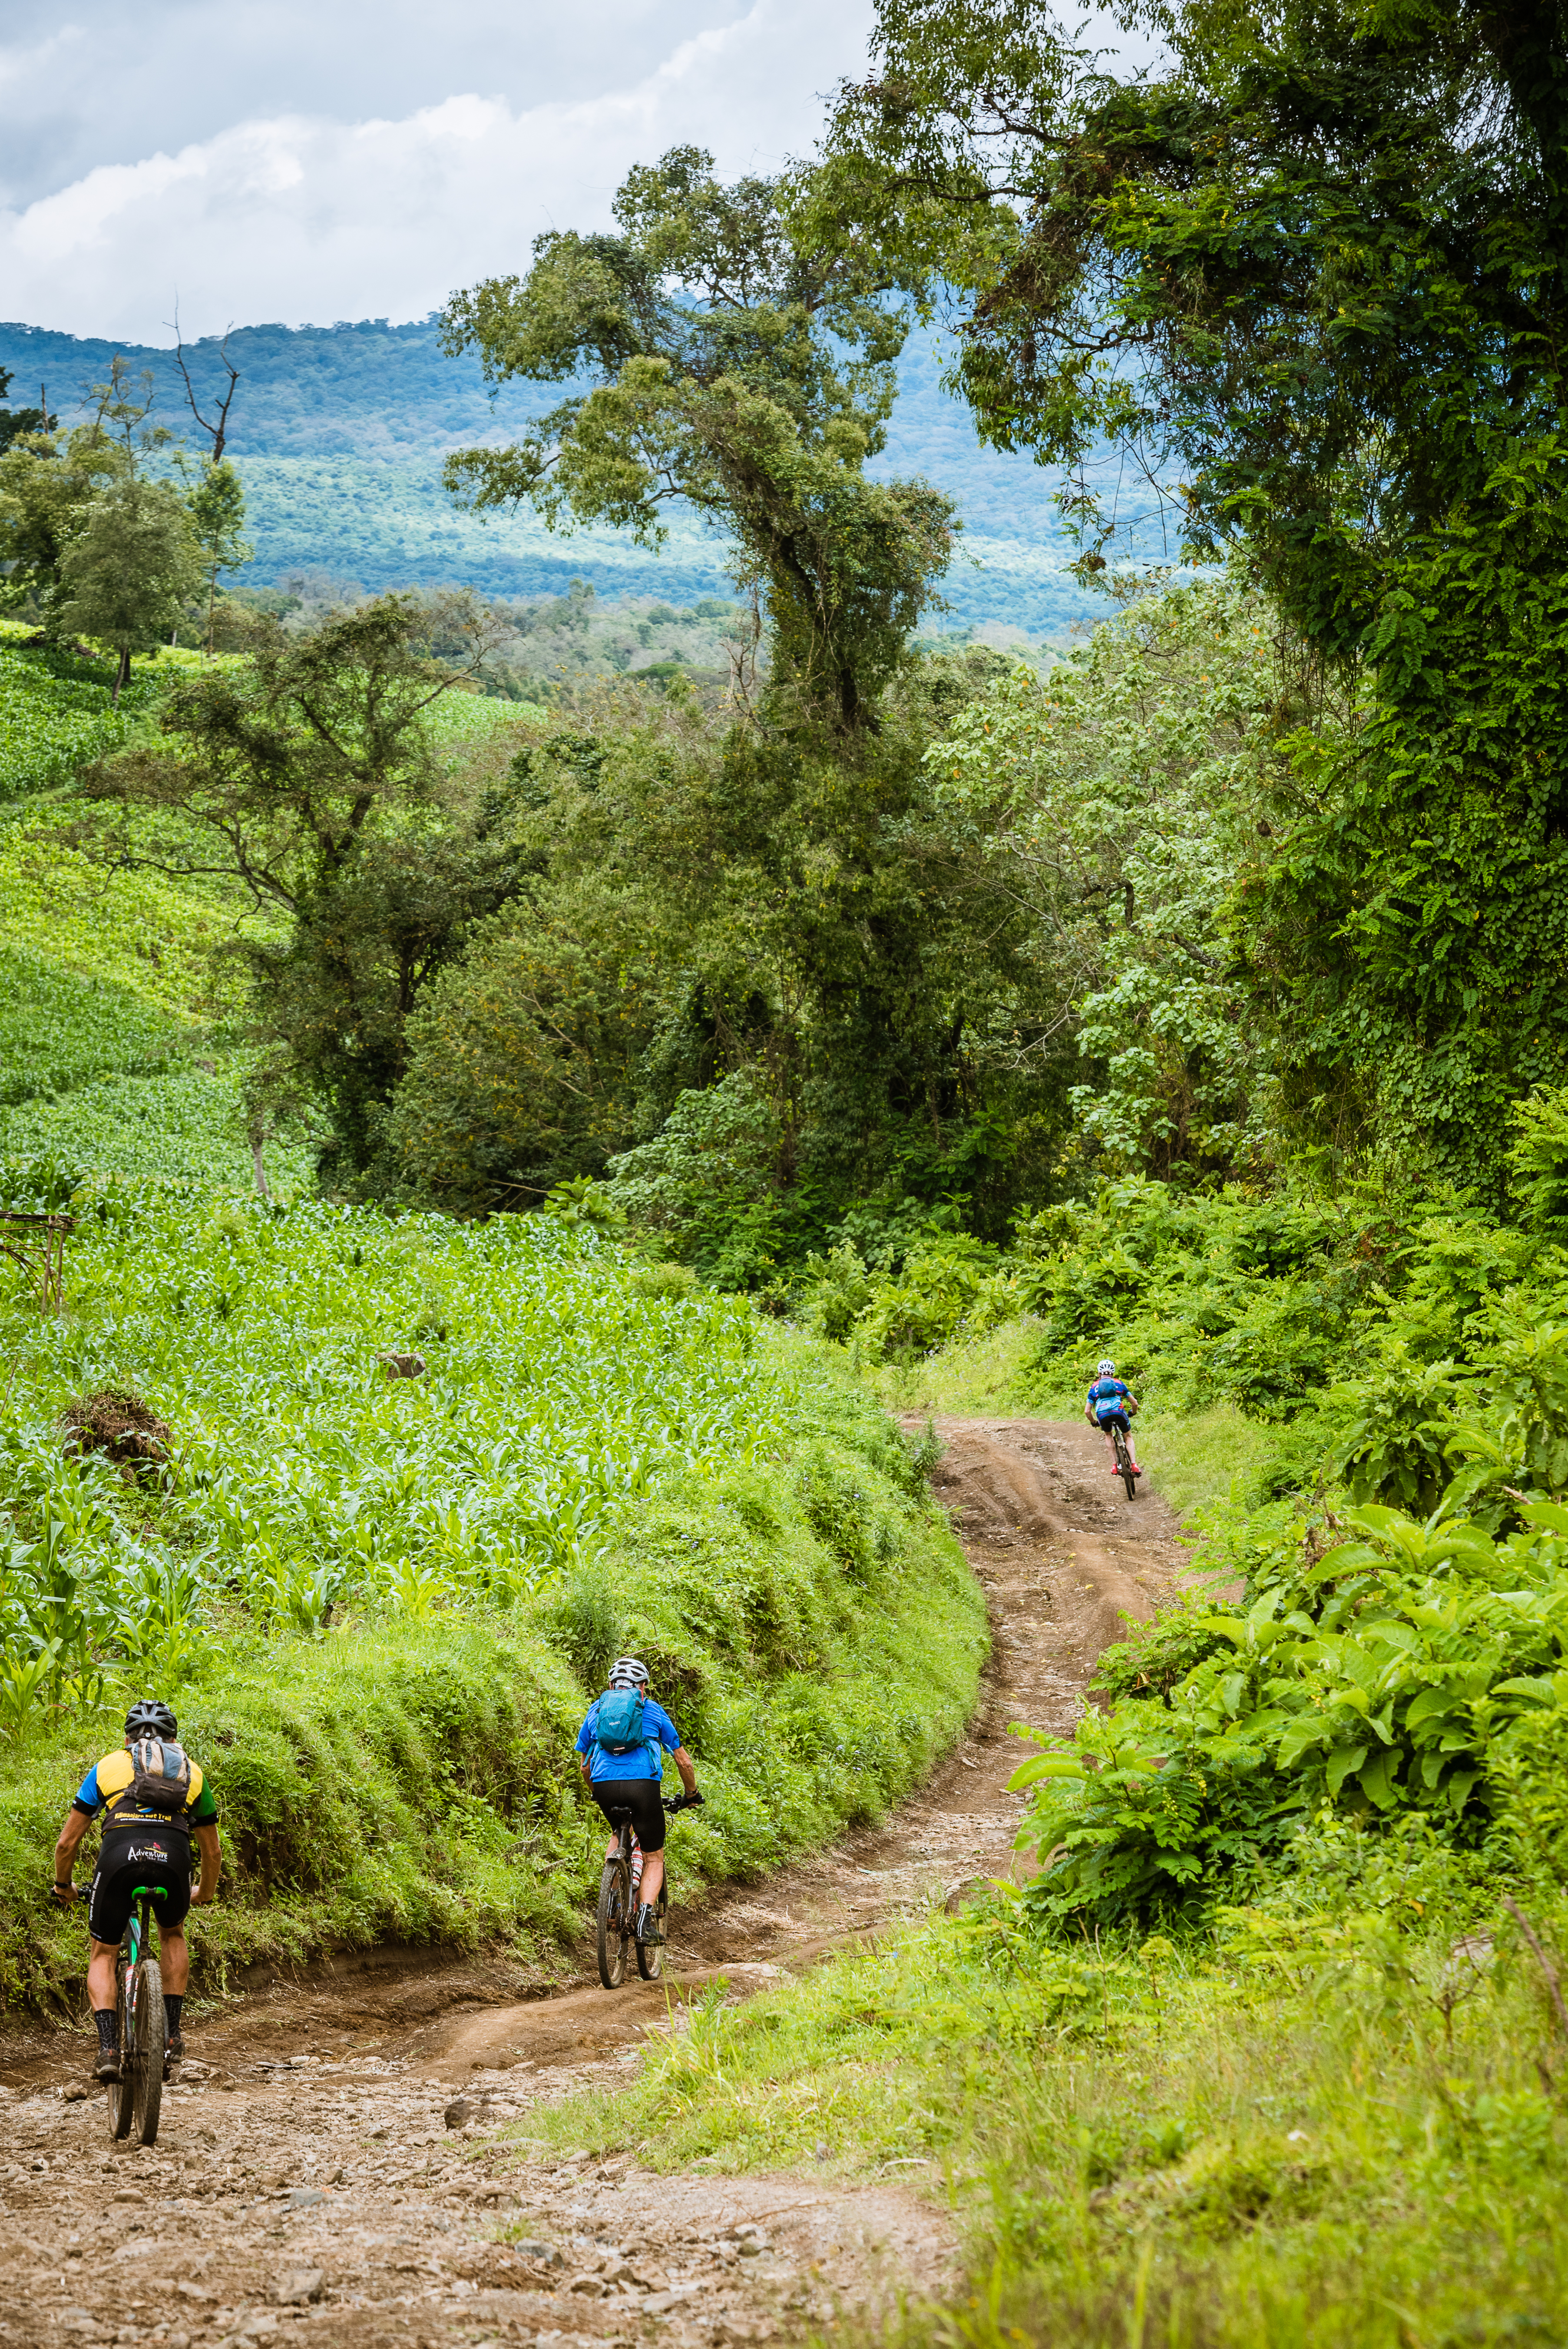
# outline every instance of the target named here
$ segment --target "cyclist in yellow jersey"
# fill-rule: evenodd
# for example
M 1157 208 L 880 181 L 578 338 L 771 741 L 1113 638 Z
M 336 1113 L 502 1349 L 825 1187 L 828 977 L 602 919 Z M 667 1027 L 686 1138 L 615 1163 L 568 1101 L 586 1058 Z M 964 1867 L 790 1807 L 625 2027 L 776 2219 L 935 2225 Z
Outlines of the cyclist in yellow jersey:
M 92 1819 L 102 1810 L 104 1829 L 89 1898 L 90 1961 L 87 1982 L 98 2037 L 96 2077 L 106 2082 L 120 2078 L 116 1982 L 117 1955 L 139 1886 L 153 1889 L 167 2023 L 166 2062 L 172 2066 L 185 2055 L 181 2020 L 190 1966 L 183 1920 L 191 1903 L 206 1905 L 215 1899 L 221 1863 L 217 1805 L 201 1772 L 179 1745 L 177 1718 L 160 1701 L 144 1700 L 133 1705 L 126 1719 L 124 1746 L 103 1756 L 82 1782 L 66 1818 L 56 1849 L 53 1897 L 64 1905 L 76 1898 L 71 1880 L 76 1854 Z M 193 1831 L 201 1859 L 200 1881 L 192 1893 L 191 1841 Z

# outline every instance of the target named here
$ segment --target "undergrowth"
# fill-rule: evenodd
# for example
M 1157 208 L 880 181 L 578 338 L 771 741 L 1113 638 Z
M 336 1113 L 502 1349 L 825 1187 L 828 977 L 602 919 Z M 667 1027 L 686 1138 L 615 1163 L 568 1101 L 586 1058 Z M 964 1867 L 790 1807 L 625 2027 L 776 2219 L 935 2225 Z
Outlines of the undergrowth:
M 1144 2349 L 1451 2349 L 1473 2342 L 1556 2340 L 1568 2318 L 1568 2135 L 1562 2094 L 1568 2048 L 1539 1963 L 1488 1886 L 1433 1868 L 1429 1852 L 1336 1848 L 1331 1834 L 1305 1868 L 1311 1917 L 1228 1916 L 1196 1937 L 1065 1945 L 1025 1931 L 1006 1902 L 958 1920 L 935 1917 L 738 2006 L 718 1987 L 616 2087 L 531 2111 L 521 2130 L 537 2145 L 635 2151 L 655 2170 L 807 2168 L 834 2188 L 873 2178 L 952 2200 L 972 2282 L 953 2306 L 907 2306 L 890 2335 L 903 2344 L 1136 2344 Z

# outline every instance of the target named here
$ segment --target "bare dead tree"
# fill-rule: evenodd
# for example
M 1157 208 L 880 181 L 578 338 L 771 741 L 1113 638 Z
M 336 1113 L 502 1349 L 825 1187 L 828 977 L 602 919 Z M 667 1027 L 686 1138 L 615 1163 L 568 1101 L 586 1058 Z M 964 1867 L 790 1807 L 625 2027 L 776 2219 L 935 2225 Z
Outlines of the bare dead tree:
M 212 443 L 210 461 L 215 466 L 222 460 L 230 411 L 240 378 L 239 371 L 228 357 L 227 344 L 232 324 L 227 328 L 219 351 L 220 363 L 229 377 L 228 387 L 218 408 L 216 423 L 208 420 L 199 407 L 184 354 L 176 303 L 176 316 L 171 326 L 176 335 L 176 360 L 184 382 L 189 407 L 198 426 L 210 436 Z

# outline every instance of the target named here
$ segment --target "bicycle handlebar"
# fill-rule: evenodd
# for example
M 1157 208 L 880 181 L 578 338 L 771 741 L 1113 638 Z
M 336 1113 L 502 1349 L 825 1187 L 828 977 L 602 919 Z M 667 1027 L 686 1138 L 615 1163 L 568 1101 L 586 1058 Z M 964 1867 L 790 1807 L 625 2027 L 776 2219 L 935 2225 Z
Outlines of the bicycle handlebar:
M 689 1795 L 684 1794 L 676 1797 L 661 1796 L 662 1806 L 667 1815 L 673 1815 L 688 1807 L 701 1806 L 706 1799 L 698 1790 Z

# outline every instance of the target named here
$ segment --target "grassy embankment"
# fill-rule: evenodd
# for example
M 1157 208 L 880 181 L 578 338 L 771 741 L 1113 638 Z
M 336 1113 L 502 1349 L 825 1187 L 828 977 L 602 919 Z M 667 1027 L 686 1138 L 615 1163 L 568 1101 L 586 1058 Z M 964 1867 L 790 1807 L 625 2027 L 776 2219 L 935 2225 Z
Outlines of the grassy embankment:
M 969 1711 L 985 1638 L 979 1595 L 895 1431 L 802 1340 L 549 1219 L 478 1226 L 302 1205 L 273 1216 L 258 1204 L 109 1194 L 92 1206 L 70 1246 L 68 1312 L 46 1320 L 7 1276 L 0 1339 L 12 1370 L 0 1414 L 0 1474 L 9 1539 L 0 1841 L 0 1977 L 8 1998 L 44 1996 L 80 1966 L 79 1938 L 41 1908 L 48 1848 L 76 1778 L 107 1744 L 129 1690 L 166 1689 L 219 1791 L 232 1855 L 227 1896 L 197 1930 L 199 1980 L 211 1985 L 236 1962 L 394 1936 L 465 1940 L 512 1929 L 541 1956 L 588 1891 L 596 1861 L 569 1744 L 606 1661 L 624 1643 L 645 1654 L 702 1769 L 709 1804 L 681 1836 L 683 1871 L 748 1874 L 883 1807 L 923 1775 Z M 108 1464 L 62 1454 L 58 1419 L 72 1399 L 112 1387 L 135 1390 L 172 1431 L 168 1474 L 129 1485 Z M 428 1360 L 425 1378 L 387 1380 L 377 1354 L 412 1346 Z
M 897 2177 L 951 2202 L 965 2244 L 970 2284 L 955 2306 L 908 2310 L 894 2332 L 910 2343 L 1131 2344 L 1136 2349 L 1415 2349 L 1560 2338 L 1568 2322 L 1568 2017 L 1556 1992 L 1568 1941 L 1567 1513 L 1543 1498 L 1564 1483 L 1568 1258 L 1554 1230 L 1504 1225 L 1454 1199 L 1181 1202 L 1136 1185 L 1079 1218 L 1050 1261 L 1004 1268 L 1033 1309 L 882 1382 L 904 1405 L 1060 1411 L 1107 1344 L 1149 1398 L 1148 1447 L 1162 1429 L 1209 1512 L 1212 1556 L 1250 1572 L 1246 1610 L 1202 1602 L 1111 1669 L 1112 1714 L 1082 1733 L 1088 1777 L 1042 1783 L 1032 1824 L 1044 1851 L 1079 1837 L 1033 1894 L 921 1923 L 738 2008 L 717 1997 L 614 2091 L 531 2115 L 529 2137 L 718 2170 L 799 2164 L 839 2178 Z M 1451 1525 L 1418 1522 L 1445 1491 Z

